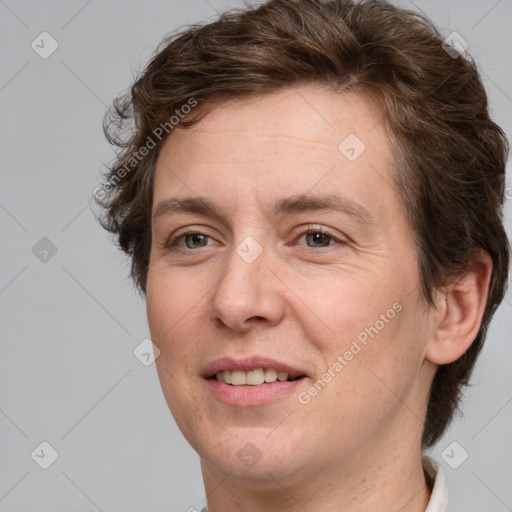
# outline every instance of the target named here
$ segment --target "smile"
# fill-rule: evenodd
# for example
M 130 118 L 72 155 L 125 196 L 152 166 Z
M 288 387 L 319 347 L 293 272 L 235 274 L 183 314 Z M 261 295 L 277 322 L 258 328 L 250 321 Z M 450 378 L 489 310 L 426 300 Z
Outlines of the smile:
M 218 401 L 226 405 L 242 407 L 270 404 L 279 398 L 284 398 L 296 395 L 298 387 L 303 385 L 308 380 L 308 375 L 305 371 L 276 360 L 261 356 L 255 355 L 241 358 L 224 357 L 213 361 L 208 364 L 202 373 L 210 393 Z
M 266 369 L 260 368 L 248 371 L 236 370 L 230 370 L 218 371 L 215 375 L 216 381 L 235 386 L 241 386 L 246 385 L 253 386 L 257 386 L 265 384 L 273 383 L 277 381 L 282 382 L 296 380 L 305 376 L 300 376 L 291 378 L 288 373 L 279 371 L 273 368 L 268 368 Z

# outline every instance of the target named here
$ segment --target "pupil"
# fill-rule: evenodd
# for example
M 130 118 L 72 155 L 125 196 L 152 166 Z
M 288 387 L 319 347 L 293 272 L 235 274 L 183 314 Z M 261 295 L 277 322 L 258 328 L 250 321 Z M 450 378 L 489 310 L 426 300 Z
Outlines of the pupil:
M 319 244 L 323 246 L 324 246 L 328 245 L 329 239 L 328 241 L 328 236 L 322 233 L 314 233 L 308 235 L 313 244 Z
M 197 246 L 198 245 L 205 245 L 201 242 L 204 242 L 204 235 L 198 234 L 193 234 L 188 237 L 188 238 L 191 242 L 190 244 L 186 243 L 189 248 L 193 248 Z

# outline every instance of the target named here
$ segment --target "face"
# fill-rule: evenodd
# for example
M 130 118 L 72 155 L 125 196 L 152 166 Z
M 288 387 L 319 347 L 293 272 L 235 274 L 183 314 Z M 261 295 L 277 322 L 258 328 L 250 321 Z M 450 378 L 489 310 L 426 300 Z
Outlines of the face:
M 147 288 L 147 310 L 152 342 L 161 350 L 156 364 L 164 395 L 180 430 L 202 458 L 203 470 L 264 482 L 271 476 L 290 483 L 366 463 L 378 453 L 419 443 L 423 410 L 429 383 L 424 367 L 425 346 L 432 332 L 432 322 L 420 296 L 416 249 L 412 233 L 392 182 L 393 163 L 388 136 L 378 114 L 362 96 L 336 93 L 313 87 L 296 87 L 260 97 L 222 102 L 192 128 L 176 130 L 162 148 L 155 173 L 151 252 Z

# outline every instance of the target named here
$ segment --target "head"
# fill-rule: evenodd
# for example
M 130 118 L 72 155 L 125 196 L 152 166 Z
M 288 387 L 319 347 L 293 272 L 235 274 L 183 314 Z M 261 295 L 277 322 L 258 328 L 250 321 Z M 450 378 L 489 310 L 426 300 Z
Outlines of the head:
M 130 257 L 133 280 L 147 299 L 151 337 L 162 353 L 156 361 L 165 396 L 185 436 L 203 457 L 212 461 L 233 442 L 238 450 L 250 441 L 269 455 L 274 438 L 291 455 L 304 432 L 312 439 L 312 454 L 322 436 L 339 432 L 338 455 L 353 456 L 355 447 L 384 435 L 414 410 L 417 442 L 426 448 L 438 440 L 452 419 L 484 341 L 491 317 L 503 298 L 508 272 L 508 241 L 501 221 L 507 142 L 501 129 L 489 118 L 486 94 L 474 63 L 466 56 L 446 53 L 441 36 L 427 19 L 384 2 L 273 0 L 260 6 L 231 12 L 206 25 L 195 25 L 166 39 L 128 93 L 117 100 L 106 122 L 106 134 L 119 150 L 99 199 L 105 209 L 102 222 Z M 215 357 L 263 352 L 281 361 L 290 359 L 310 380 L 292 406 L 236 409 L 216 402 L 200 387 Z M 333 207 L 311 208 L 312 199 L 329 195 L 345 197 L 342 214 Z M 328 229 L 321 237 L 293 231 L 305 222 Z M 213 215 L 206 202 L 180 201 L 194 197 L 206 199 L 223 212 Z M 307 390 L 327 373 L 328 383 L 315 393 Z M 333 366 L 348 351 L 354 355 L 342 368 Z M 187 225 L 201 235 L 178 239 Z M 286 195 L 296 201 L 281 202 L 279 212 L 270 211 Z M 250 264 L 242 255 L 251 252 Z

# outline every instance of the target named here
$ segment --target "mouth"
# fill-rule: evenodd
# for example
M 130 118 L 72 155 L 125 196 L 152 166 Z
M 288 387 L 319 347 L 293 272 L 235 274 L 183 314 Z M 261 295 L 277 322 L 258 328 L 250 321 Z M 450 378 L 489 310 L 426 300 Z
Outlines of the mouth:
M 299 385 L 309 377 L 305 371 L 266 357 L 253 356 L 244 359 L 222 358 L 211 362 L 206 368 L 202 375 L 208 385 L 209 390 L 217 400 L 231 406 L 252 406 L 268 404 L 281 397 L 292 395 Z
M 289 382 L 302 379 L 306 377 L 306 375 L 291 376 L 286 372 L 279 371 L 274 368 L 256 368 L 248 371 L 238 370 L 226 370 L 215 372 L 217 373 L 210 378 L 231 386 L 259 386 L 276 382 Z
M 226 384 L 234 386 L 240 386 L 244 385 L 255 386 L 278 382 L 292 381 L 308 377 L 305 371 L 291 366 L 285 363 L 265 357 L 256 355 L 238 359 L 227 357 L 217 359 L 208 364 L 203 373 L 203 376 L 208 379 L 213 379 Z

